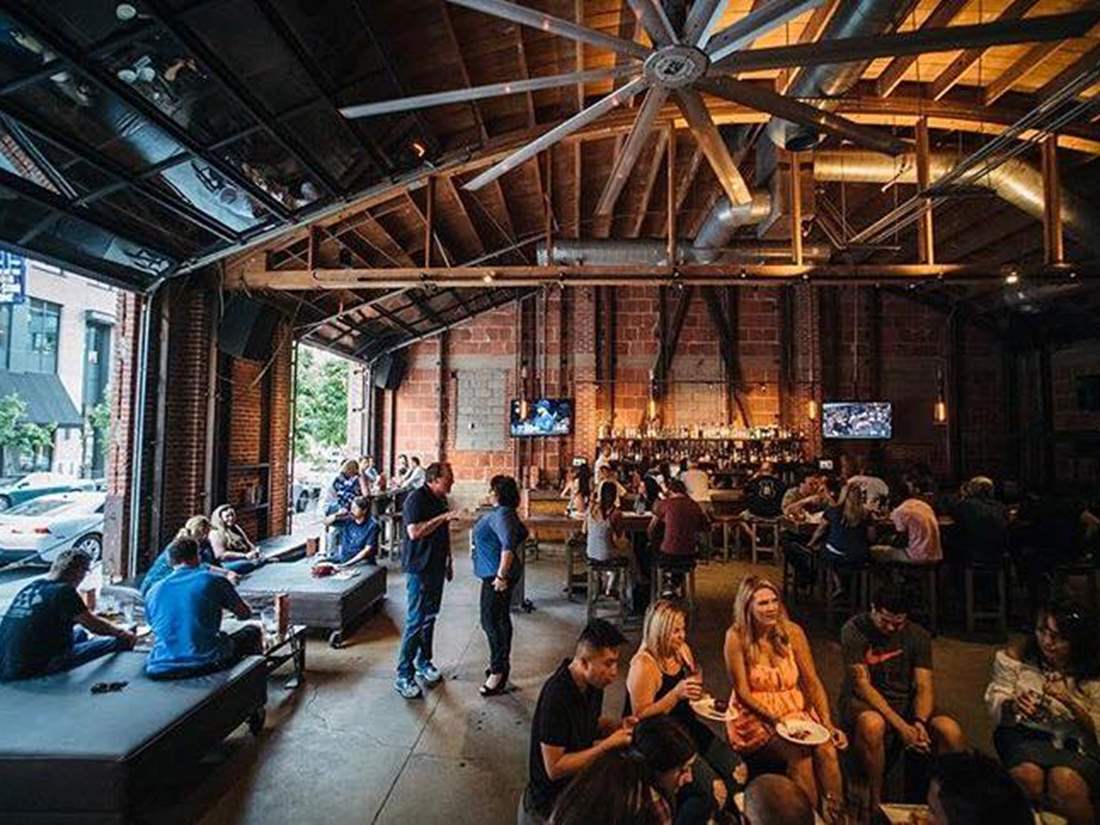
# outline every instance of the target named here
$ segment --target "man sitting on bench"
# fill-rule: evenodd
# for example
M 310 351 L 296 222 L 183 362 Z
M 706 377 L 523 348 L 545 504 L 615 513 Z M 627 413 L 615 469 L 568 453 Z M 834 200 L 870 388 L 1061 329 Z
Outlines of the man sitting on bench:
M 378 545 L 379 524 L 371 515 L 370 500 L 364 496 L 354 498 L 348 510 L 341 510 L 325 517 L 325 527 L 335 526 L 335 545 L 327 551 L 328 559 L 343 569 L 364 561 L 372 565 L 377 564 L 376 558 Z
M 134 635 L 96 616 L 87 609 L 76 589 L 90 568 L 92 558 L 79 549 L 68 549 L 59 553 L 46 576 L 32 582 L 19 591 L 0 625 L 0 681 L 29 678 L 68 670 L 111 653 L 132 649 L 135 641 Z M 97 635 L 90 638 L 87 631 Z
M 146 597 L 146 614 L 156 640 L 145 665 L 146 674 L 152 679 L 180 679 L 207 674 L 231 667 L 246 655 L 257 654 L 262 650 L 261 628 L 250 624 L 231 634 L 220 631 L 222 611 L 227 610 L 243 621 L 251 617 L 251 610 L 227 579 L 200 566 L 198 543 L 191 537 L 177 537 L 167 548 L 174 568 L 170 575 L 153 586 Z

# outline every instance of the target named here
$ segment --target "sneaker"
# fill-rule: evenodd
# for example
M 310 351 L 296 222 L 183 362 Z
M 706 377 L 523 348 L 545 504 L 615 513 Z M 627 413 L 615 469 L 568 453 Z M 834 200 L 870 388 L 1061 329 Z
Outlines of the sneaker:
M 430 662 L 417 667 L 416 674 L 428 685 L 435 685 L 442 681 L 442 675 L 438 669 Z
M 394 684 L 394 689 L 404 698 L 408 700 L 419 698 L 422 696 L 422 692 L 418 684 L 412 679 L 404 677 L 398 677 Z

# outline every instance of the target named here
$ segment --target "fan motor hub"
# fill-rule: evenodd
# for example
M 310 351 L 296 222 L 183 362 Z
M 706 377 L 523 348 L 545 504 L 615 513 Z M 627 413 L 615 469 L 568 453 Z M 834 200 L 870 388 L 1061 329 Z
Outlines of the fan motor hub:
M 670 45 L 656 51 L 645 61 L 644 68 L 645 74 L 652 84 L 668 89 L 676 89 L 688 86 L 705 74 L 709 65 L 709 59 L 703 51 L 694 47 L 682 45 Z

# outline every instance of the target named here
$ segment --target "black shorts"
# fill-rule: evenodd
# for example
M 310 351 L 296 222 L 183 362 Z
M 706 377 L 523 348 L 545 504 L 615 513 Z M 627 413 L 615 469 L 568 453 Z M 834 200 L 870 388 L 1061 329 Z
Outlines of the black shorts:
M 1020 725 L 1001 725 L 994 732 L 994 745 L 1000 758 L 1006 769 L 1011 769 L 1025 763 L 1033 764 L 1045 770 L 1056 767 L 1064 767 L 1073 770 L 1087 783 L 1094 798 L 1100 798 L 1100 758 L 1094 753 L 1082 753 L 1076 740 L 1067 740 L 1062 748 L 1055 747 L 1052 734 Z

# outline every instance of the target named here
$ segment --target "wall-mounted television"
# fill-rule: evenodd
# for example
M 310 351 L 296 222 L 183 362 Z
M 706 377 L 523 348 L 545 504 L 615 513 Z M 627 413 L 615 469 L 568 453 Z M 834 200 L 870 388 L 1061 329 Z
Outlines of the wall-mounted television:
M 892 404 L 888 402 L 844 401 L 846 402 L 823 402 L 822 407 L 822 438 L 833 439 L 889 439 L 892 435 Z
M 522 403 L 519 399 L 511 401 L 510 416 L 510 434 L 514 437 L 544 437 L 569 435 L 572 431 L 573 413 L 573 400 L 568 398 L 541 398 L 527 402 L 526 418 L 522 414 Z

